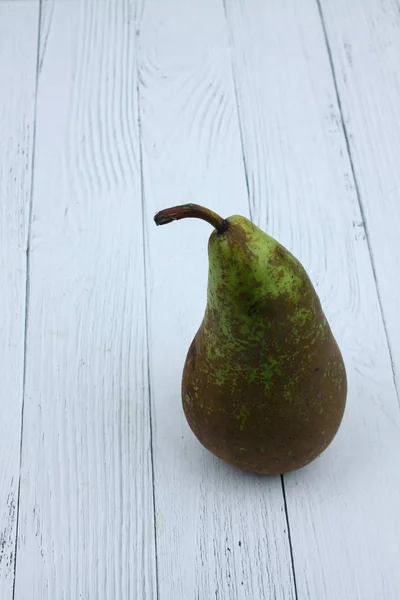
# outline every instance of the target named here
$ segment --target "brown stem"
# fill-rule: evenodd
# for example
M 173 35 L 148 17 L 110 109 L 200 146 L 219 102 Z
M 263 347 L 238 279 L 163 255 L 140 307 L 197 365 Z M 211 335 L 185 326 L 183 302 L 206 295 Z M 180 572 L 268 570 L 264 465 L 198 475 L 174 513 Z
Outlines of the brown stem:
M 211 224 L 219 233 L 223 233 L 227 227 L 227 221 L 211 210 L 196 204 L 186 204 L 177 206 L 162 210 L 155 215 L 154 218 L 156 225 L 162 225 L 167 224 L 175 220 L 178 220 L 186 218 L 199 218 Z

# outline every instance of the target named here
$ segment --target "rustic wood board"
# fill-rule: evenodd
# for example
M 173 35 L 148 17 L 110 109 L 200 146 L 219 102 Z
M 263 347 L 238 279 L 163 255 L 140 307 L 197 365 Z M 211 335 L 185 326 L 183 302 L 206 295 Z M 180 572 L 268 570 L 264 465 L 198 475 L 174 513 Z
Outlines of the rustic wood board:
M 24 379 L 24 344 L 27 273 L 27 247 L 31 193 L 32 165 L 32 152 L 34 136 L 34 107 L 35 103 L 38 18 L 39 3 L 35 1 L 19 4 L 4 0 L 0 4 L 0 308 L 0 382 L 0 599 L 10 600 L 13 591 L 20 463 L 21 425 Z
M 321 0 L 321 11 L 341 106 L 351 158 L 379 290 L 385 326 L 389 342 L 392 361 L 397 383 L 397 393 L 399 400 L 400 355 L 400 312 L 398 308 L 400 293 L 400 246 L 399 242 L 400 220 L 400 171 L 399 166 L 400 146 L 400 6 L 397 0 L 357 0 L 352 2 Z
M 151 441 L 146 333 L 140 162 L 138 135 L 136 36 L 126 5 L 104 2 L 44 2 L 41 21 L 40 60 L 37 107 L 35 173 L 31 239 L 29 317 L 26 349 L 27 363 L 18 547 L 15 598 L 19 600 L 119 598 L 156 598 Z

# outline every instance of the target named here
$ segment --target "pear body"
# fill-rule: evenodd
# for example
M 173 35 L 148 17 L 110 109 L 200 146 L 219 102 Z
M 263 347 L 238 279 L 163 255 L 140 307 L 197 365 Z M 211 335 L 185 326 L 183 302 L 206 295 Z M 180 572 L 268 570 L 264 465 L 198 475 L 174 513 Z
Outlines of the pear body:
M 264 474 L 281 474 L 301 468 L 322 453 L 332 441 L 341 423 L 346 403 L 347 383 L 344 362 L 313 285 L 301 264 L 288 250 L 244 217 L 234 216 L 226 220 L 227 227 L 223 232 L 212 231 L 209 242 L 209 268 L 207 302 L 204 318 L 187 354 L 182 381 L 182 402 L 185 415 L 194 434 L 209 451 L 238 468 Z

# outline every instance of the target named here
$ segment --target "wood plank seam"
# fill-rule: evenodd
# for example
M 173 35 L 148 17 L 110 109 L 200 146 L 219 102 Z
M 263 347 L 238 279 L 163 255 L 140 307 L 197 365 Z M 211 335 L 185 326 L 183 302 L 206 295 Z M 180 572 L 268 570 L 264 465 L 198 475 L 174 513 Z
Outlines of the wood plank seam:
M 23 353 L 23 378 L 22 393 L 21 416 L 20 457 L 19 455 L 19 475 L 17 495 L 15 540 L 12 599 L 15 600 L 18 545 L 20 505 L 22 459 L 24 420 L 25 393 L 26 385 L 26 377 L 27 337 L 29 313 L 30 271 L 30 249 L 33 201 L 35 156 L 36 134 L 36 122 L 37 106 L 38 88 L 40 61 L 40 42 L 42 18 L 42 0 L 39 0 L 37 39 L 36 69 L 33 120 L 32 148 L 31 167 L 31 176 L 29 196 L 28 218 L 26 244 L 26 276 L 25 299 L 25 315 L 24 330 Z
M 298 593 L 294 555 L 292 540 L 289 517 L 287 500 L 286 495 L 284 475 L 281 475 L 281 481 L 282 489 L 284 504 L 285 515 L 287 526 L 288 538 L 290 554 L 291 563 L 292 569 L 295 600 L 298 600 Z
M 143 248 L 142 254 L 143 260 L 144 291 L 145 301 L 145 330 L 147 353 L 146 359 L 147 363 L 148 404 L 150 436 L 150 455 L 152 482 L 153 522 L 154 526 L 154 556 L 156 587 L 156 600 L 160 599 L 159 588 L 159 572 L 157 537 L 157 518 L 156 509 L 155 486 L 154 451 L 152 401 L 152 388 L 151 383 L 150 360 L 149 308 L 148 277 L 147 270 L 148 266 L 147 249 L 147 245 L 148 239 L 146 225 L 145 189 L 144 184 L 143 159 L 143 151 L 141 99 L 140 90 L 140 23 L 143 17 L 144 9 L 144 2 L 143 4 L 139 22 L 136 26 L 136 43 L 137 59 L 136 63 L 137 73 L 137 84 L 136 88 L 138 112 L 138 134 L 139 156 L 139 163 L 141 194 L 141 209 Z
M 249 210 L 250 219 L 253 220 L 254 214 L 254 196 L 251 198 L 248 169 L 244 144 L 243 125 L 241 115 L 236 74 L 233 62 L 232 45 L 232 41 L 229 27 L 226 0 L 222 0 L 223 6 L 229 46 L 230 60 L 232 72 L 233 84 L 236 107 L 238 120 L 238 124 L 240 139 L 245 181 L 247 193 Z

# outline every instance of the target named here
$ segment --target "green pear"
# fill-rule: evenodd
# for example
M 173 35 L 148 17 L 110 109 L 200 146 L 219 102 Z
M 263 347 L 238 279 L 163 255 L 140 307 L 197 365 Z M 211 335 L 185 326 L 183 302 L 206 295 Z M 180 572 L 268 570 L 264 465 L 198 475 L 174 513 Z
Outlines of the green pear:
M 203 320 L 188 351 L 182 377 L 182 404 L 188 423 L 200 442 L 212 453 L 238 468 L 264 474 L 282 474 L 303 467 L 323 452 L 332 441 L 341 423 L 346 403 L 347 385 L 346 373 L 342 356 L 323 311 L 317 294 L 306 272 L 300 263 L 287 249 L 243 216 L 232 216 L 226 219 L 201 206 L 190 204 L 163 210 L 154 217 L 157 225 L 188 217 L 201 218 L 215 227 L 210 237 L 208 246 L 209 262 L 207 304 Z

